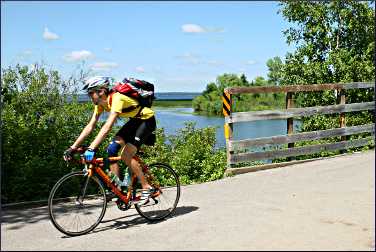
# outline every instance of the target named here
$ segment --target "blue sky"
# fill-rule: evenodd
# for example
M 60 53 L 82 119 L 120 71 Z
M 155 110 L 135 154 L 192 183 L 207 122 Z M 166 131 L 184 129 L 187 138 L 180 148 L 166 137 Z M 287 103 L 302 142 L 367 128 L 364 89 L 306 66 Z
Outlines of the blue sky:
M 27 65 L 42 61 L 49 66 L 60 71 L 65 78 L 72 74 L 80 64 L 94 75 L 112 76 L 118 79 L 128 76 L 144 79 L 155 82 L 157 92 L 168 92 L 172 91 L 197 92 L 203 91 L 208 83 L 214 81 L 218 75 L 225 73 L 245 74 L 250 81 L 257 76 L 267 76 L 266 60 L 276 56 L 284 57 L 288 51 L 292 51 L 294 47 L 288 46 L 282 32 L 290 25 L 277 12 L 279 8 L 277 1 L 221 2 L 117 2 L 99 1 L 87 2 L 72 1 L 42 2 L 5 2 L 1 1 L 1 64 L 2 68 L 19 63 Z

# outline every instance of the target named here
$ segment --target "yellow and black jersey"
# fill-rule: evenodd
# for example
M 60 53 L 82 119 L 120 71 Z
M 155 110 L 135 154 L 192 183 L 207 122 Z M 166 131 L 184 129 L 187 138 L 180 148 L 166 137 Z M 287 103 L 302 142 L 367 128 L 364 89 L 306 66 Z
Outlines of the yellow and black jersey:
M 100 115 L 103 111 L 110 112 L 118 112 L 120 117 L 135 118 L 139 118 L 145 120 L 150 118 L 154 116 L 154 112 L 151 108 L 139 106 L 138 101 L 134 99 L 120 93 L 116 92 L 109 95 L 107 99 L 107 106 L 105 107 L 101 105 L 95 105 L 94 111 L 96 115 Z

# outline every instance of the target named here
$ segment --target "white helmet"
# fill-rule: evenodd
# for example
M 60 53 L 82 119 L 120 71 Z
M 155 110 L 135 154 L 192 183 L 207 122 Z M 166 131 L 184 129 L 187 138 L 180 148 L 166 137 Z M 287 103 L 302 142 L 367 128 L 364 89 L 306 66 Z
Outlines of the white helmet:
M 84 85 L 83 90 L 87 90 L 95 88 L 96 89 L 98 89 L 104 87 L 108 88 L 111 84 L 112 83 L 112 79 L 111 77 L 99 76 L 94 76 L 96 77 L 92 77 L 86 80 Z

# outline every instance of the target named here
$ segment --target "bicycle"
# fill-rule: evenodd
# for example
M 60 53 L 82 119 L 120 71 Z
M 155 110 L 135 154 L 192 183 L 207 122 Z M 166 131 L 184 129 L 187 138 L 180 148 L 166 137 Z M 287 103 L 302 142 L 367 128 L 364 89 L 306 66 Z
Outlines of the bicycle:
M 152 222 L 162 220 L 172 215 L 176 208 L 180 197 L 180 184 L 178 175 L 169 165 L 161 163 L 156 163 L 149 165 L 145 164 L 137 154 L 133 157 L 140 162 L 145 177 L 150 185 L 155 189 L 148 201 L 141 205 L 136 204 L 140 197 L 137 190 L 140 186 L 136 175 L 130 173 L 130 182 L 124 191 L 120 190 L 102 168 L 108 167 L 109 162 L 120 161 L 122 157 L 96 158 L 90 162 L 86 162 L 83 154 L 87 148 L 81 147 L 75 152 L 80 154 L 80 159 L 73 158 L 72 161 L 84 165 L 83 171 L 74 171 L 67 174 L 57 181 L 50 193 L 48 201 L 48 210 L 50 219 L 55 227 L 61 232 L 69 236 L 76 236 L 89 233 L 97 227 L 104 217 L 107 206 L 106 189 L 114 193 L 118 199 L 116 202 L 118 208 L 123 211 L 128 210 L 133 204 L 139 214 L 147 220 Z

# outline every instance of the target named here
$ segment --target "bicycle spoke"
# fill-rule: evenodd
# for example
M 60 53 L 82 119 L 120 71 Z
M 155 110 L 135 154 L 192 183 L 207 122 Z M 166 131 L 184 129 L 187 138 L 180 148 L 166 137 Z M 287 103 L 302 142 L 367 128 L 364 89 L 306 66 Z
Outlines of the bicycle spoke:
M 99 182 L 95 177 L 87 177 L 81 172 L 76 172 L 67 175 L 60 180 L 57 183 L 51 192 L 49 200 L 49 212 L 52 222 L 57 229 L 62 232 L 69 235 L 79 235 L 89 232 L 98 225 L 104 216 L 106 205 L 105 193 L 103 188 Z M 77 192 L 79 192 L 79 195 L 74 195 L 75 187 Z
M 160 220 L 165 218 L 172 214 L 175 209 L 179 199 L 180 195 L 180 183 L 178 178 L 175 172 L 168 165 L 162 164 L 155 164 L 149 166 L 148 174 L 146 174 L 146 178 L 151 185 L 159 189 L 160 191 L 159 195 L 154 198 L 149 199 L 148 203 L 144 205 L 136 205 L 136 209 L 140 215 L 149 220 Z

